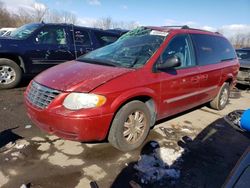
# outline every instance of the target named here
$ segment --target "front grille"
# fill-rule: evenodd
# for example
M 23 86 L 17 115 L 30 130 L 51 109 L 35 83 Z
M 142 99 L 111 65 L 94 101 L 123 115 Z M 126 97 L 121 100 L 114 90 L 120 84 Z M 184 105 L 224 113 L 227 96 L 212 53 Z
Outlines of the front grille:
M 52 101 L 56 96 L 60 94 L 60 91 L 54 90 L 47 87 L 41 85 L 33 81 L 30 86 L 27 92 L 27 98 L 30 103 L 38 108 L 43 109 L 45 109 Z

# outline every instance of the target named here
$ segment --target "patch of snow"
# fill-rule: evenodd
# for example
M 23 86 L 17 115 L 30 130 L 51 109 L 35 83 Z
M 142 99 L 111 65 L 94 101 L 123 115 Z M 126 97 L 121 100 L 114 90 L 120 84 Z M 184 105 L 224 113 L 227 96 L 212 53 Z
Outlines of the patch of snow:
M 16 141 L 16 143 L 15 148 L 18 149 L 22 149 L 29 145 L 30 143 L 28 141 L 24 140 L 20 140 Z
M 26 124 L 25 129 L 29 129 L 33 126 L 31 125 L 27 125 Z
M 16 145 L 15 148 L 20 149 L 22 149 L 26 146 L 22 144 L 18 144 L 20 145 Z
M 12 148 L 15 144 L 15 142 L 9 142 L 9 143 L 5 145 L 5 149 L 7 149 L 7 150 Z
M 182 128 L 181 131 L 187 133 L 192 133 L 194 132 L 189 129 L 187 128 Z
M 140 179 L 141 183 L 146 184 L 157 182 L 161 181 L 165 179 L 170 178 L 174 180 L 180 178 L 180 170 L 168 167 L 173 164 L 176 160 L 179 160 L 184 150 L 180 149 L 178 152 L 173 149 L 165 148 L 159 148 L 155 150 L 154 151 L 154 152 L 148 155 L 141 155 L 139 161 L 134 166 L 134 167 L 138 172 L 138 177 L 140 177 Z
M 24 184 L 23 184 L 19 187 L 22 188 L 26 188 L 28 187 Z
M 12 158 L 13 157 L 17 157 L 21 154 L 18 150 L 18 152 L 15 152 L 11 153 Z
M 42 142 L 46 141 L 44 138 L 36 136 L 37 137 L 34 137 L 30 140 L 37 142 Z
M 140 158 L 133 168 L 137 170 L 137 176 L 142 184 L 147 184 L 160 183 L 160 184 L 167 180 L 169 182 L 169 178 L 174 184 L 176 180 L 180 178 L 180 173 L 181 173 L 178 167 L 179 163 L 183 161 L 181 157 L 184 153 L 184 149 L 183 148 L 179 148 L 175 149 L 164 147 L 159 147 L 154 149 L 151 153 L 143 154 L 140 157 Z M 151 142 L 150 145 L 152 147 L 156 147 L 160 145 L 156 142 Z
M 170 166 L 177 160 L 180 158 L 184 151 L 184 149 L 183 148 L 179 148 L 181 149 L 177 151 L 173 149 L 162 147 L 160 148 L 158 148 L 157 151 L 161 160 L 165 163 Z

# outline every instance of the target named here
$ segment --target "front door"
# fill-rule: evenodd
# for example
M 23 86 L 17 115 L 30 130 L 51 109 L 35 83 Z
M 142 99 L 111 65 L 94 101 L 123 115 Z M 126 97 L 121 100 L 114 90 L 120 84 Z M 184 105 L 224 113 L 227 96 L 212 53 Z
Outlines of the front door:
M 160 108 L 162 113 L 159 114 L 160 118 L 169 116 L 185 110 L 195 106 L 199 103 L 196 99 L 197 94 L 199 91 L 199 71 L 196 66 L 193 47 L 190 37 L 185 34 L 175 36 L 172 40 L 171 40 L 159 59 L 157 63 L 161 63 L 166 62 L 167 59 L 172 56 L 177 56 L 181 62 L 181 66 L 174 68 L 170 68 L 160 72 L 159 75 L 161 82 L 161 104 Z
M 61 26 L 45 26 L 35 35 L 33 39 L 32 39 L 34 44 L 31 49 L 27 50 L 27 56 L 30 57 L 32 64 L 32 73 L 37 73 L 52 66 L 66 61 L 75 59 L 75 56 L 70 49 L 70 45 L 68 43 L 68 39 L 67 35 L 66 28 L 65 28 Z

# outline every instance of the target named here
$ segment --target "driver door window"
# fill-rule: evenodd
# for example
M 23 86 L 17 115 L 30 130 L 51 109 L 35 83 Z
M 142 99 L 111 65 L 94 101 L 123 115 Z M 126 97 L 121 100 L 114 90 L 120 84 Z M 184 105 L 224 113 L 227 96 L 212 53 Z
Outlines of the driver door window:
M 177 68 L 182 68 L 194 66 L 195 64 L 193 47 L 191 43 L 190 39 L 188 35 L 180 35 L 175 37 L 170 41 L 170 42 L 158 61 L 158 63 L 165 63 L 167 59 L 173 56 L 175 56 L 179 58 L 181 62 L 181 66 Z
M 58 45 L 66 45 L 66 33 L 64 29 L 62 28 L 43 28 L 38 34 L 35 39 L 36 41 L 36 43 L 41 44 Z

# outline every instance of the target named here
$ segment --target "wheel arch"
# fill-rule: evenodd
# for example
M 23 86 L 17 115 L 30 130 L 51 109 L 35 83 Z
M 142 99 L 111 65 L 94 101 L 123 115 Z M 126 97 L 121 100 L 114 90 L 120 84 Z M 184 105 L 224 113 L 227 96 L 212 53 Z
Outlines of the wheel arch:
M 18 54 L 2 53 L 0 55 L 0 59 L 8 59 L 13 61 L 19 66 L 20 66 L 23 73 L 26 73 L 26 70 L 23 58 L 19 55 Z
M 149 110 L 151 115 L 150 126 L 150 127 L 154 127 L 153 126 L 156 120 L 157 116 L 157 100 L 156 96 L 152 95 L 152 93 L 138 93 L 134 95 L 131 94 L 130 97 L 125 97 L 126 94 L 122 94 L 124 95 L 118 97 L 118 98 L 122 98 L 124 100 L 115 101 L 112 103 L 111 108 L 113 108 L 114 112 L 114 114 L 112 120 L 110 124 L 109 129 L 107 132 L 106 137 L 107 138 L 109 134 L 111 126 L 115 117 L 117 113 L 123 106 L 132 101 L 138 100 L 139 101 L 144 102 L 147 106 Z

